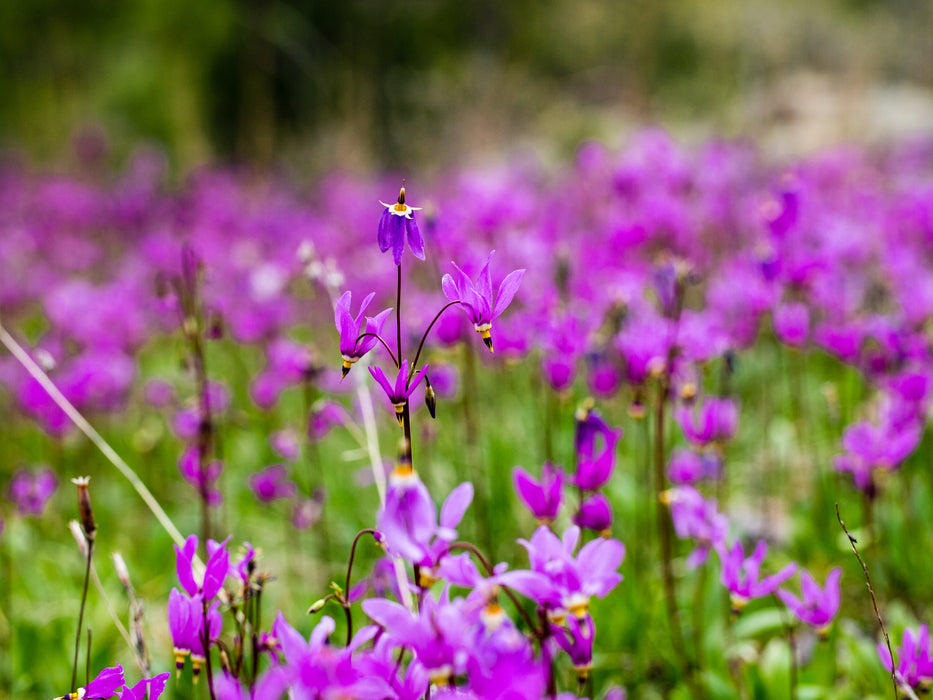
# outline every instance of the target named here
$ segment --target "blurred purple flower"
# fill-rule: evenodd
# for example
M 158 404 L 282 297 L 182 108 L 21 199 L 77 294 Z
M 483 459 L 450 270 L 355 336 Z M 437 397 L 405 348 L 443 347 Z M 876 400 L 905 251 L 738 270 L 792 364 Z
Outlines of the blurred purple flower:
M 672 453 L 668 463 L 667 470 L 668 476 L 672 483 L 683 485 L 692 484 L 704 479 L 718 479 L 721 473 L 722 463 L 720 458 L 715 454 L 708 452 L 698 453 L 690 449 L 677 448 Z
M 809 337 L 810 325 L 810 315 L 808 307 L 802 303 L 797 302 L 780 304 L 773 312 L 774 331 L 779 340 L 792 347 L 801 347 L 806 343 Z
M 276 500 L 294 496 L 297 492 L 297 485 L 288 479 L 287 468 L 282 464 L 273 464 L 249 477 L 249 486 L 258 501 L 265 504 L 270 503 Z
M 12 477 L 8 487 L 8 497 L 16 505 L 18 512 L 22 515 L 33 515 L 40 516 L 43 512 L 48 501 L 54 493 L 58 484 L 58 480 L 51 468 L 44 466 L 34 471 L 30 471 L 23 469 L 17 470 Z
M 680 486 L 669 490 L 662 495 L 662 501 L 669 505 L 675 532 L 679 538 L 694 538 L 696 547 L 687 559 L 687 566 L 692 569 L 706 561 L 711 550 L 724 545 L 728 532 L 728 518 L 719 512 L 716 501 L 705 499 L 697 490 L 690 486 Z
M 807 570 L 801 570 L 801 583 L 802 599 L 783 589 L 777 590 L 777 595 L 798 619 L 814 627 L 822 636 L 826 632 L 838 611 L 840 603 L 840 580 L 842 572 L 841 567 L 834 567 L 827 576 L 824 588 L 820 588 Z
M 183 453 L 179 460 L 178 465 L 179 470 L 184 479 L 196 489 L 207 501 L 210 506 L 219 506 L 223 501 L 222 495 L 215 485 L 223 470 L 223 463 L 219 460 L 213 460 L 207 463 L 202 470 L 200 466 L 199 451 L 197 445 L 191 445 Z
M 924 624 L 915 632 L 909 628 L 905 628 L 902 639 L 902 643 L 895 653 L 898 662 L 895 670 L 886 642 L 878 642 L 877 651 L 883 666 L 889 673 L 894 672 L 899 685 L 908 688 L 912 688 L 929 685 L 933 678 L 933 657 L 931 657 L 931 645 L 928 627 Z
M 608 499 L 603 493 L 594 493 L 586 498 L 581 502 L 578 510 L 573 519 L 574 524 L 582 528 L 595 531 L 605 536 L 610 535 L 613 518 L 612 508 Z
M 269 438 L 269 442 L 274 451 L 279 454 L 282 458 L 292 460 L 297 459 L 300 454 L 301 446 L 298 434 L 293 429 L 286 429 L 273 433 Z
M 751 556 L 745 558 L 743 547 L 740 541 L 736 541 L 731 549 L 727 549 L 725 543 L 721 543 L 717 548 L 722 563 L 721 584 L 729 591 L 734 611 L 739 612 L 751 600 L 770 595 L 785 581 L 791 577 L 797 568 L 797 564 L 792 562 L 784 567 L 777 573 L 759 580 L 760 569 L 767 552 L 767 543 L 763 540 L 759 540 Z
M 513 484 L 516 491 L 523 503 L 540 522 L 548 523 L 555 519 L 562 503 L 562 491 L 564 475 L 561 469 L 546 461 L 542 468 L 542 475 L 540 481 L 536 480 L 526 471 L 518 466 L 513 469 Z
M 726 398 L 706 397 L 699 408 L 694 408 L 684 405 L 680 406 L 675 413 L 675 418 L 680 425 L 687 440 L 693 444 L 701 446 L 716 442 L 722 442 L 731 439 L 736 433 L 738 422 L 738 407 L 734 401 Z

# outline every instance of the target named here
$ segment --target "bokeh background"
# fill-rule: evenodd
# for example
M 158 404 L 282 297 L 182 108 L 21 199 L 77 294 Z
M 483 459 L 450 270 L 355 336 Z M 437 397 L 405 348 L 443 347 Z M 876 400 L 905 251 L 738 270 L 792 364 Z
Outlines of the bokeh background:
M 933 5 L 925 0 L 473 0 L 344 1 L 338 2 L 251 0 L 134 0 L 125 2 L 28 0 L 0 6 L 0 145 L 24 152 L 37 162 L 65 166 L 71 140 L 81 136 L 84 149 L 103 149 L 118 158 L 145 141 L 163 148 L 181 173 L 209 161 L 242 162 L 258 169 L 288 166 L 299 174 L 376 167 L 435 169 L 486 159 L 524 147 L 559 156 L 588 136 L 615 142 L 645 122 L 660 123 L 685 139 L 709 136 L 750 137 L 778 156 L 796 154 L 842 140 L 877 141 L 933 128 Z

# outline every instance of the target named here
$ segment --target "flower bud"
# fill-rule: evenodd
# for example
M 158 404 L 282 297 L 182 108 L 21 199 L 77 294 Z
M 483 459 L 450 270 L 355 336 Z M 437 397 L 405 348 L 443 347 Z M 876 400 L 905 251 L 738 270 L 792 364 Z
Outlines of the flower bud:
M 306 614 L 315 614 L 319 612 L 323 608 L 327 601 L 329 597 L 325 597 L 314 602 L 308 609 Z
M 71 482 L 77 486 L 80 522 L 83 532 L 88 541 L 92 541 L 96 534 L 97 527 L 94 520 L 88 488 L 90 477 L 81 477 L 73 478 Z
M 425 392 L 425 403 L 433 420 L 436 419 L 436 395 L 426 375 L 425 378 L 426 383 Z
M 116 572 L 121 583 L 126 589 L 131 588 L 131 585 L 128 570 L 124 560 L 121 554 L 116 552 L 112 554 L 112 558 Z

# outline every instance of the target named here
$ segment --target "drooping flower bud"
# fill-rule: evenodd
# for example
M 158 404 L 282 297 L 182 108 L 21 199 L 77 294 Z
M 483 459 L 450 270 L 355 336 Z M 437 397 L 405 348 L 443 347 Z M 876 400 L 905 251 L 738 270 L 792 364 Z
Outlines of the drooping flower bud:
M 92 541 L 96 534 L 97 527 L 94 520 L 88 488 L 90 476 L 73 478 L 72 482 L 77 488 L 80 523 L 85 536 L 88 541 Z
M 430 382 L 426 374 L 425 379 L 426 384 L 425 391 L 425 403 L 433 420 L 436 419 L 436 395 L 434 390 L 430 383 Z

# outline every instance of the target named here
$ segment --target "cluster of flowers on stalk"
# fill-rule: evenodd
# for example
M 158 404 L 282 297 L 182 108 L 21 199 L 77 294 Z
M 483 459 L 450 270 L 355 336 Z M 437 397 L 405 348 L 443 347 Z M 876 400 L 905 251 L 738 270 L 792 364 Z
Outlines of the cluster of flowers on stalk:
M 425 365 L 417 367 L 426 336 L 440 315 L 429 325 L 410 365 L 398 343 L 395 354 L 381 333 L 391 309 L 363 317 L 374 295 L 368 295 L 354 317 L 350 292 L 337 299 L 335 316 L 344 375 L 373 348 L 381 345 L 396 365 L 397 375 L 391 382 L 379 367 L 369 367 L 372 376 L 385 393 L 402 431 L 401 449 L 373 529 L 359 534 L 354 543 L 347 574 L 347 591 L 335 585 L 334 592 L 312 606 L 310 612 L 318 613 L 329 599 L 340 604 L 347 619 L 347 645 L 336 650 L 328 640 L 335 629 L 334 619 L 324 616 L 306 641 L 279 613 L 261 651 L 269 666 L 259 677 L 245 678 L 227 658 L 213 682 L 221 697 L 277 698 L 286 693 L 302 697 L 346 696 L 399 698 L 438 697 L 510 697 L 536 700 L 557 693 L 552 661 L 560 654 L 568 655 L 582 682 L 591 670 L 596 627 L 588 609 L 591 596 L 605 597 L 619 582 L 624 546 L 607 534 L 580 546 L 581 530 L 574 524 L 559 537 L 544 524 L 521 544 L 528 550 L 530 568 L 509 570 L 505 563 L 492 565 L 475 545 L 457 540 L 457 529 L 473 499 L 473 484 L 464 481 L 449 494 L 439 511 L 413 465 L 408 400 L 423 378 L 428 386 L 426 400 L 433 417 L 435 408 Z M 225 578 L 233 575 L 224 543 L 208 542 L 209 561 L 200 580 L 193 572 L 197 539 L 192 536 L 178 552 L 178 575 L 185 592 L 173 590 L 168 613 L 180 669 L 190 653 L 196 675 L 220 632 L 218 608 Z M 489 350 L 493 352 L 491 323 L 512 302 L 524 270 L 508 274 L 493 295 L 488 258 L 475 283 L 458 267 L 459 281 L 445 275 L 442 287 L 451 302 L 441 310 L 460 305 Z M 379 226 L 379 248 L 393 251 L 395 264 L 400 267 L 405 234 L 415 256 L 424 257 L 423 243 L 403 190 L 396 205 L 388 206 Z M 370 536 L 386 553 L 368 580 L 351 587 L 351 575 L 357 540 Z M 601 473 L 610 468 L 617 435 L 611 433 L 599 458 L 594 452 L 595 432 L 609 429 L 600 423 L 580 437 L 580 448 L 594 463 L 588 469 Z M 353 633 L 351 606 L 369 589 L 379 590 L 385 595 L 364 599 L 361 608 L 373 623 Z M 582 489 L 593 491 L 609 477 L 607 473 L 580 483 Z M 530 600 L 538 615 L 529 615 L 518 595 Z

